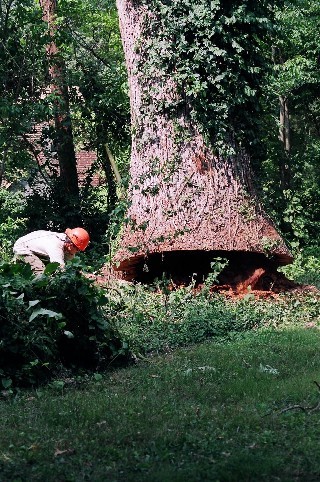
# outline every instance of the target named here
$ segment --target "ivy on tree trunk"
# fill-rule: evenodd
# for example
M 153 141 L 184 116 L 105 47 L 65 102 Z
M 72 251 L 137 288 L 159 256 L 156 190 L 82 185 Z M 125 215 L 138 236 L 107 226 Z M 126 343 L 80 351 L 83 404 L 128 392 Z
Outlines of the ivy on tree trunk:
M 290 262 L 291 256 L 281 237 L 259 203 L 253 184 L 249 158 L 234 125 L 225 123 L 231 111 L 228 106 L 215 112 L 215 133 L 206 130 L 195 109 L 196 103 L 205 110 L 206 98 L 197 99 L 194 80 L 190 87 L 188 75 L 196 74 L 196 67 L 191 64 L 189 74 L 182 64 L 172 62 L 172 56 L 181 46 L 175 32 L 165 31 L 166 24 L 161 15 L 179 23 L 180 15 L 189 15 L 191 9 L 199 22 L 200 16 L 198 3 L 188 10 L 174 11 L 175 5 L 171 7 L 160 1 L 117 0 L 121 31 L 129 78 L 132 122 L 132 149 L 130 173 L 130 206 L 119 249 L 114 261 L 120 270 L 126 270 L 135 265 L 137 260 L 155 253 L 183 251 L 234 251 L 263 253 L 274 256 L 281 263 Z M 186 22 L 181 21 L 182 28 L 180 41 L 187 42 L 188 33 L 192 32 L 192 21 Z M 223 76 L 223 59 L 216 48 L 216 66 Z M 239 100 L 245 105 L 247 101 L 237 85 Z M 199 91 L 206 85 L 199 73 Z M 232 79 L 232 72 L 226 64 L 225 70 Z M 192 47 L 202 49 L 198 41 Z M 219 106 L 224 105 L 224 98 L 222 94 Z M 170 17 L 173 13 L 177 15 L 175 20 Z M 196 36 L 190 34 L 193 43 Z M 250 88 L 245 85 L 244 93 Z M 190 44 L 186 50 L 189 54 Z

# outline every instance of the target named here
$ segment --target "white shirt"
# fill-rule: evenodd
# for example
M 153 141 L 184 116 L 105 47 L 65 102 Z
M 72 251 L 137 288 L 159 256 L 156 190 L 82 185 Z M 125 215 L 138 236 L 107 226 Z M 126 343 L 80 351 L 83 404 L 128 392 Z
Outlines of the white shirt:
M 38 230 L 30 233 L 18 239 L 14 245 L 13 250 L 16 255 L 24 255 L 33 254 L 49 258 L 50 262 L 57 262 L 63 267 L 65 263 L 65 259 L 70 259 L 75 256 L 69 253 L 65 253 L 64 244 L 67 238 L 67 234 L 42 230 Z

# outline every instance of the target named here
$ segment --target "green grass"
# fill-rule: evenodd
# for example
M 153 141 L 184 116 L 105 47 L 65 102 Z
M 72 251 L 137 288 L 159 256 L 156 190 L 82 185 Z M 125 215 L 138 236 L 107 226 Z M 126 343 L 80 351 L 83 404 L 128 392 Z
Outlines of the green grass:
M 55 382 L 50 387 L 20 393 L 0 402 L 1 433 L 0 444 L 0 481 L 6 481 L 127 481 L 175 482 L 184 481 L 316 481 L 320 479 L 320 411 L 284 410 L 294 405 L 313 407 L 320 399 L 320 392 L 314 381 L 320 382 L 320 330 L 316 327 L 307 329 L 302 326 L 287 326 L 282 329 L 268 328 L 249 332 L 227 342 L 208 341 L 202 344 L 186 348 L 180 348 L 162 357 L 153 357 L 132 367 L 115 370 L 95 379 L 72 380 L 61 388 Z

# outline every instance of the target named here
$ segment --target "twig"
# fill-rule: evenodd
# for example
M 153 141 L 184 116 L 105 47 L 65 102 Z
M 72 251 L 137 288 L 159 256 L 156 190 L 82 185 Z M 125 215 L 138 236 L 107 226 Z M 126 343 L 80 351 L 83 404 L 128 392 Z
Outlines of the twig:
M 310 413 L 314 412 L 320 409 L 320 400 L 314 407 L 310 407 L 306 409 L 310 412 L 308 413 Z M 314 381 L 314 382 L 320 392 L 320 384 L 316 381 Z
M 303 410 L 301 411 L 307 412 L 308 408 L 307 410 L 306 408 L 301 406 L 302 405 L 294 405 L 287 407 L 283 409 L 279 412 L 279 414 L 284 413 L 291 410 L 298 409 Z
M 276 413 L 280 414 L 284 413 L 288 411 L 295 410 L 300 410 L 304 412 L 309 414 L 317 411 L 320 410 L 320 400 L 315 406 L 309 407 L 304 407 L 301 405 L 293 405 L 286 407 L 278 412 L 277 410 Z M 320 392 L 320 383 L 319 383 L 316 381 L 314 381 L 314 382 Z M 262 415 L 265 416 L 270 415 L 275 412 L 269 412 L 268 414 Z

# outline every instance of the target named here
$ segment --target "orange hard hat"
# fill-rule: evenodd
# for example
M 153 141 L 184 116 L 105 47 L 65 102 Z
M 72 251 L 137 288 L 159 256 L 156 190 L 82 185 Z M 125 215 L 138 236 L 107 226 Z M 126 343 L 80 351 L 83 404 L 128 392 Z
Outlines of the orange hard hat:
M 66 229 L 65 233 L 72 242 L 79 250 L 84 251 L 88 245 L 89 243 L 90 238 L 88 232 L 84 229 L 80 227 L 79 227 L 71 229 L 69 228 Z

